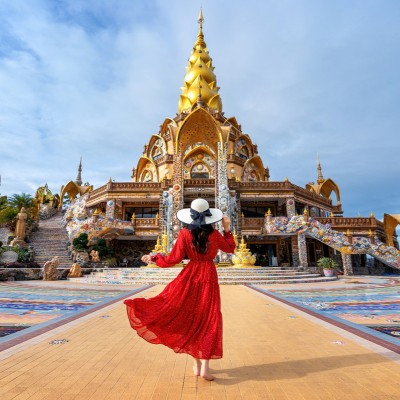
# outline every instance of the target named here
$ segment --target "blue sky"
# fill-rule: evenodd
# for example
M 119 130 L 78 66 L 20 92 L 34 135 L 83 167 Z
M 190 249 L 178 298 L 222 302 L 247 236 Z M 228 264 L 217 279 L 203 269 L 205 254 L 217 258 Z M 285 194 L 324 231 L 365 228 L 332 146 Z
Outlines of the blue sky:
M 386 213 L 400 213 L 399 157 L 400 97 L 400 1 L 321 1 L 303 0 L 281 1 L 158 1 L 140 0 L 44 1 L 0 0 L 0 171 L 2 177 L 1 194 L 34 193 L 37 187 L 46 183 L 56 193 L 69 179 L 75 179 L 80 156 L 83 155 L 83 179 L 98 187 L 110 179 L 129 182 L 132 167 L 136 166 L 144 145 L 166 117 L 175 116 L 186 65 L 198 31 L 197 16 L 202 3 L 205 20 L 204 28 L 205 38 L 214 64 L 226 116 L 235 116 L 245 132 L 258 144 L 261 157 L 270 170 L 272 180 L 288 179 L 301 186 L 316 179 L 317 152 L 320 156 L 324 175 L 336 181 L 340 187 L 345 215 L 368 215 L 372 210 L 379 219 Z

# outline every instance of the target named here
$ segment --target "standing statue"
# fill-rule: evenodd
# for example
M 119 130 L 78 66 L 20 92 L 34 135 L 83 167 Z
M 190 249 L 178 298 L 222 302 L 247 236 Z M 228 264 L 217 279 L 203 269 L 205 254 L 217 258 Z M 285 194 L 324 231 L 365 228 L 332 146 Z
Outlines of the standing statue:
M 20 213 L 17 214 L 17 222 L 16 226 L 15 233 L 16 238 L 24 240 L 25 239 L 26 231 L 26 225 L 27 215 L 26 211 L 24 207 L 22 207 Z
M 22 207 L 20 212 L 17 215 L 17 221 L 15 231 L 15 238 L 11 243 L 12 246 L 17 246 L 24 247 L 26 244 L 24 238 L 25 240 L 26 232 L 26 226 L 27 214 L 25 208 L 26 207 Z
M 54 280 L 58 280 L 59 276 L 59 273 L 57 268 L 59 265 L 58 257 L 56 255 L 52 260 L 48 261 L 44 264 L 42 272 L 43 272 L 43 280 L 50 281 Z

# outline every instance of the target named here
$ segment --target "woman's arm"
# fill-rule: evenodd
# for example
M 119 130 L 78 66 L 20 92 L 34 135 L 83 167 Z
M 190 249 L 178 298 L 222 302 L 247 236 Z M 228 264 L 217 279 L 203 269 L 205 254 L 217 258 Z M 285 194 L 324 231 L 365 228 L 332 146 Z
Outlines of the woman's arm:
M 155 256 L 151 256 L 150 259 L 151 261 L 156 263 L 160 267 L 165 268 L 172 267 L 177 264 L 178 264 L 185 258 L 186 254 L 185 244 L 184 237 L 184 232 L 181 230 L 178 237 L 176 242 L 172 249 L 170 254 L 168 256 L 164 256 L 160 254 L 156 254 Z
M 233 253 L 236 247 L 236 243 L 235 242 L 232 234 L 230 231 L 230 220 L 229 218 L 225 216 L 222 220 L 222 224 L 224 229 L 223 236 L 220 233 L 218 236 L 218 248 L 224 252 L 229 253 Z

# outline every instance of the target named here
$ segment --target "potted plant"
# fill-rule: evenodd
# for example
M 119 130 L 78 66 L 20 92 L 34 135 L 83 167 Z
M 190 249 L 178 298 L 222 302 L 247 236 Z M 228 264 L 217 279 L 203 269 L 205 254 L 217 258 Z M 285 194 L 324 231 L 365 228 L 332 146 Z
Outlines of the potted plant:
M 328 257 L 322 257 L 324 258 L 320 258 L 317 262 L 317 265 L 323 270 L 324 274 L 324 276 L 328 277 L 332 277 L 335 276 L 335 273 L 338 268 L 338 264 L 332 259 Z

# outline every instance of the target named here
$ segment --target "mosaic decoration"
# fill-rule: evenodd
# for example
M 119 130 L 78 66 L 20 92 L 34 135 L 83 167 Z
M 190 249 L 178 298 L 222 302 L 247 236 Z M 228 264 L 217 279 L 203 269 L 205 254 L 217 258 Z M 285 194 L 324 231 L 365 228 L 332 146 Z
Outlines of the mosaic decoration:
M 359 277 L 357 280 L 349 281 L 329 287 L 318 288 L 274 289 L 269 290 L 272 294 L 276 294 L 284 299 L 299 305 L 308 307 L 325 316 L 333 316 L 349 322 L 387 334 L 400 339 L 400 299 L 399 295 L 400 291 L 400 278 L 393 278 L 379 277 L 367 278 Z
M 296 214 L 295 207 L 295 203 L 294 199 L 290 199 L 290 198 L 286 201 L 286 205 L 287 213 L 288 218 L 291 218 L 295 216 Z
M 243 172 L 242 180 L 245 182 L 256 182 L 261 181 L 260 171 L 259 170 L 255 163 L 250 160 L 246 165 Z
M 228 183 L 227 162 L 227 151 L 228 153 L 227 143 L 221 144 L 219 141 L 218 146 L 218 154 L 217 177 L 217 199 L 216 206 L 225 214 L 229 215 L 230 210 L 229 201 L 230 200 Z
M 325 225 L 312 218 L 304 218 L 304 216 L 294 216 L 290 218 L 282 217 L 274 217 L 267 215 L 264 222 L 263 231 L 270 234 L 291 234 L 296 233 L 300 235 L 304 233 L 335 249 L 344 255 L 357 254 L 368 254 L 374 257 L 393 268 L 400 269 L 400 251 L 393 247 L 387 246 L 376 238 L 356 237 L 352 237 L 351 243 L 346 235 L 340 232 L 332 230 L 330 224 Z M 349 258 L 344 258 L 345 266 L 350 276 L 352 273 Z
M 168 253 L 172 248 L 173 234 L 173 221 L 174 209 L 173 205 L 174 203 L 174 199 L 173 194 L 175 190 L 171 189 L 168 191 L 164 191 L 162 201 L 162 222 L 163 230 L 165 230 L 168 240 L 167 249 Z
M 111 216 L 114 212 L 115 205 L 113 200 L 109 200 L 107 203 L 107 209 L 106 216 L 100 214 L 100 215 L 88 217 L 86 210 L 86 202 L 89 195 L 85 195 L 76 199 L 70 203 L 64 217 L 65 222 L 70 241 L 77 237 L 80 233 L 88 233 L 89 245 L 93 245 L 97 243 L 98 239 L 103 238 L 112 238 L 121 235 L 132 235 L 134 232 L 134 228 L 130 222 L 107 217 L 107 213 Z
M 170 190 L 170 194 L 171 194 L 173 198 L 172 213 L 172 230 L 168 238 L 168 242 L 173 244 L 177 238 L 181 228 L 181 224 L 176 215 L 179 210 L 183 208 L 183 185 L 184 183 L 182 171 L 182 154 L 180 150 L 174 157 L 173 170 L 173 186 Z
M 151 161 L 147 162 L 141 173 L 139 178 L 139 182 L 158 182 L 157 173 L 156 167 Z
M 2 294 L 0 300 L 0 336 L 9 336 L 24 329 L 34 327 L 44 323 L 49 322 L 57 318 L 66 318 L 84 311 L 93 306 L 109 301 L 129 292 L 129 290 L 96 290 L 89 288 L 81 289 L 75 288 L 62 288 L 58 286 L 48 286 L 13 283 L 0 283 L 0 290 Z
M 304 232 L 300 232 L 298 235 L 298 243 L 299 259 L 299 263 L 301 267 L 306 267 L 308 264 L 308 260 L 306 242 L 306 237 Z
M 183 174 L 185 179 L 196 178 L 215 178 L 215 164 L 216 166 L 215 158 L 211 155 L 204 151 L 200 151 L 185 160 L 183 164 Z
M 115 207 L 116 209 L 115 201 L 111 200 L 108 200 L 106 204 L 106 218 L 111 219 L 115 218 Z
M 166 151 L 164 141 L 160 138 L 161 139 L 157 139 L 152 146 L 149 152 L 149 155 L 154 161 L 166 154 Z
M 248 160 L 252 155 L 252 154 L 248 145 L 245 139 L 244 138 L 240 138 L 236 141 L 235 146 L 235 155 L 239 157 L 244 160 Z

